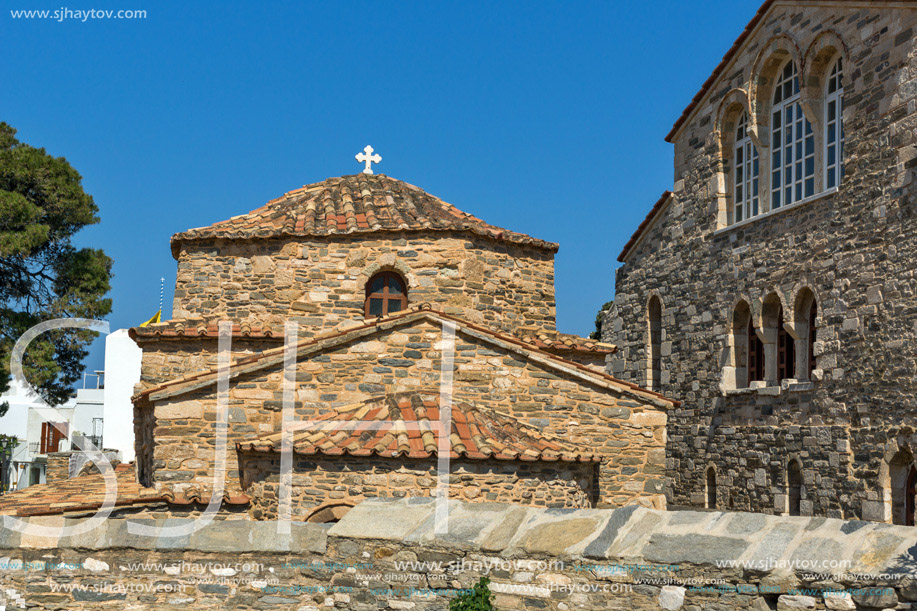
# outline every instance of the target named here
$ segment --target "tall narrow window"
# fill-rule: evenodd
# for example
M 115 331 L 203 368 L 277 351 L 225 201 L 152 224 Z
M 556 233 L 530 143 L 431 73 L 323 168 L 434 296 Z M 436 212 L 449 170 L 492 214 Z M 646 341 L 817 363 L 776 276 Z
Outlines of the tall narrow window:
M 707 470 L 706 475 L 706 506 L 710 509 L 715 509 L 717 505 L 717 494 L 716 471 L 714 467 L 710 466 Z
M 891 496 L 892 524 L 914 526 L 915 498 L 917 494 L 917 469 L 914 465 L 914 460 L 908 451 L 898 451 L 889 463 L 889 481 Z
M 658 297 L 654 296 L 649 299 L 647 312 L 648 322 L 648 344 L 647 367 L 647 387 L 651 390 L 659 390 L 661 386 L 661 369 L 662 315 L 661 303 Z
M 757 149 L 748 133 L 748 124 L 749 120 L 747 112 L 743 112 L 736 130 L 735 150 L 733 164 L 734 168 L 734 200 L 735 204 L 734 217 L 735 223 L 759 215 L 759 161 Z
M 783 311 L 782 307 L 778 310 L 777 323 L 777 354 L 778 358 L 777 365 L 778 381 L 785 379 L 795 378 L 795 342 L 793 337 L 786 330 L 784 326 Z
M 755 331 L 752 321 L 749 319 L 748 328 L 748 386 L 750 386 L 751 382 L 764 380 L 765 367 L 764 346 L 762 342 Z
M 802 491 L 802 483 L 800 463 L 796 460 L 791 460 L 788 466 L 787 476 L 788 511 L 790 516 L 797 516 L 801 515 L 800 511 Z
M 61 441 L 67 438 L 69 427 L 69 423 L 65 422 L 61 423 L 46 422 L 42 422 L 40 444 L 40 453 L 45 454 L 51 452 L 59 452 Z
M 373 276 L 366 285 L 365 316 L 369 317 L 382 316 L 406 309 L 407 305 L 407 293 L 405 281 L 397 273 L 385 271 Z
M 817 304 L 813 301 L 809 311 L 808 338 L 808 364 L 809 380 L 812 380 L 812 373 L 816 368 L 816 363 L 814 347 L 816 339 L 816 330 Z
M 811 124 L 804 116 L 800 103 L 800 87 L 795 63 L 790 59 L 779 74 L 774 93 L 772 113 L 771 208 L 776 209 L 813 195 L 815 187 L 815 153 L 814 134 Z
M 826 167 L 825 184 L 826 188 L 832 188 L 838 186 L 843 179 L 844 171 L 843 159 L 845 138 L 842 119 L 843 103 L 843 87 L 842 83 L 843 69 L 842 58 L 838 57 L 831 69 L 827 80 L 825 116 L 825 153 Z

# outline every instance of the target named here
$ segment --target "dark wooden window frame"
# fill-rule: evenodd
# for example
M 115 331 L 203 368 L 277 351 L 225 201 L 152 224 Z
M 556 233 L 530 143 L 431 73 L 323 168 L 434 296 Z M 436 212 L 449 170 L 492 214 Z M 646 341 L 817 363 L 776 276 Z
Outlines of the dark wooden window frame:
M 67 438 L 69 431 L 69 423 L 57 423 L 64 430 L 60 430 L 54 423 L 46 421 L 42 423 L 40 445 L 40 454 L 46 454 L 50 452 L 55 452 L 59 451 L 60 441 Z
M 390 271 L 384 271 L 376 274 L 370 278 L 366 285 L 366 295 L 364 305 L 364 314 L 366 318 L 378 316 L 370 313 L 370 307 L 371 299 L 382 299 L 382 314 L 383 316 L 395 311 L 401 311 L 407 309 L 408 300 L 406 282 L 400 274 Z M 401 294 L 393 293 L 389 291 L 389 281 L 393 279 L 398 283 L 401 289 Z M 373 285 L 379 277 L 383 279 L 382 291 L 371 292 Z M 397 303 L 401 306 L 396 310 L 390 309 L 391 303 Z
M 763 343 L 757 335 L 754 328 L 753 322 L 749 318 L 747 346 L 748 351 L 747 364 L 747 372 L 748 382 L 746 386 L 750 387 L 752 381 L 764 381 L 764 367 L 765 359 Z
M 792 379 L 796 379 L 795 368 L 795 343 L 794 339 L 784 327 L 783 312 L 782 308 L 778 311 L 777 322 L 777 380 Z

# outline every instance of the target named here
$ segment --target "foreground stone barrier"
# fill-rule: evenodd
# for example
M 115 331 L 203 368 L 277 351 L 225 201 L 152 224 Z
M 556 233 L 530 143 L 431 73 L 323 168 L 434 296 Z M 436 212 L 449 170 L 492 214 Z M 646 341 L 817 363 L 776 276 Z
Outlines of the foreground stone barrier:
M 368 500 L 352 510 L 338 523 L 330 525 L 293 523 L 290 537 L 279 536 L 276 522 L 217 521 L 186 537 L 144 537 L 128 532 L 128 519 L 112 519 L 83 535 L 50 538 L 0 529 L 0 609 L 178 608 L 209 609 L 413 609 L 420 611 L 448 608 L 448 600 L 488 575 L 498 610 L 655 609 L 695 611 L 821 609 L 917 609 L 917 571 L 917 529 L 866 522 L 722 512 L 662 512 L 635 506 L 612 510 L 530 508 L 512 505 L 450 502 L 448 533 L 436 534 L 434 501 L 424 498 L 394 501 Z M 32 518 L 33 523 L 49 526 L 76 524 L 79 518 Z M 133 520 L 148 526 L 174 526 L 190 520 Z

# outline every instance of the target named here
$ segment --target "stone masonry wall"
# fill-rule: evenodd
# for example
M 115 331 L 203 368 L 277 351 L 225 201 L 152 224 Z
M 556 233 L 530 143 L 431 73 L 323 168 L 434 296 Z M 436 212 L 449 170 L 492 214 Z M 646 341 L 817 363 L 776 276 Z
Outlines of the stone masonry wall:
M 583 449 L 608 457 L 600 464 L 598 496 L 600 505 L 618 506 L 637 501 L 660 504 L 664 480 L 666 410 L 624 392 L 596 386 L 580 378 L 528 360 L 518 354 L 475 337 L 459 325 L 455 346 L 453 398 L 481 409 L 492 409 Z M 439 389 L 442 329 L 424 319 L 350 343 L 303 357 L 297 365 L 295 417 L 303 419 L 373 397 L 414 390 Z M 138 408 L 155 418 L 153 465 L 155 482 L 208 484 L 213 476 L 216 408 L 215 389 L 211 387 Z M 230 381 L 227 441 L 232 449 L 235 443 L 280 430 L 283 389 L 280 367 L 244 374 Z M 227 456 L 230 481 L 239 481 L 238 462 L 234 451 Z
M 279 534 L 277 522 L 224 521 L 210 524 L 189 535 L 148 537 L 130 533 L 127 519 L 108 519 L 87 533 L 59 537 L 0 530 L 0 603 L 9 609 L 82 610 L 105 608 L 269 609 L 307 611 L 323 609 L 440 611 L 482 576 L 489 577 L 497 611 L 534 610 L 556 611 L 613 609 L 682 611 L 903 610 L 917 607 L 917 530 L 820 518 L 796 518 L 721 512 L 661 512 L 633 506 L 614 510 L 557 510 L 509 505 L 451 502 L 445 532 L 436 532 L 435 505 L 429 498 L 395 501 L 366 500 L 333 525 L 292 523 L 290 536 Z M 46 526 L 77 525 L 81 519 L 32 518 L 31 523 Z M 176 527 L 190 520 L 129 520 L 150 527 Z
M 717 506 L 774 513 L 787 512 L 787 464 L 797 458 L 803 469 L 802 512 L 817 515 L 890 521 L 891 509 L 887 464 L 897 450 L 915 450 L 917 375 L 917 195 L 914 178 L 917 161 L 917 11 L 914 6 L 884 4 L 871 7 L 777 2 L 676 138 L 674 195 L 617 272 L 615 303 L 605 321 L 602 340 L 618 344 L 619 352 L 609 358 L 608 370 L 619 378 L 645 385 L 648 340 L 647 303 L 654 294 L 662 301 L 661 392 L 683 402 L 669 417 L 667 463 L 669 501 L 677 505 L 704 505 L 706 472 L 711 465 L 717 472 Z M 750 109 L 760 156 L 767 159 L 769 87 L 779 58 L 792 56 L 800 66 L 803 106 L 819 139 L 824 129 L 819 98 L 828 56 L 840 49 L 844 54 L 845 178 L 838 190 L 729 228 L 730 178 L 721 161 L 729 145 L 730 122 L 744 109 Z M 730 330 L 736 305 L 747 301 L 759 336 L 766 339 L 765 301 L 782 304 L 787 332 L 805 343 L 800 296 L 812 290 L 817 304 L 816 368 L 811 377 L 755 389 L 733 389 L 729 382 Z M 762 171 L 762 185 L 769 185 L 770 175 Z M 818 193 L 823 173 L 817 171 Z
M 295 456 L 294 460 L 291 492 L 293 520 L 311 519 L 317 507 L 342 504 L 352 506 L 367 498 L 398 498 L 435 496 L 437 488 L 436 460 L 427 460 L 307 456 Z M 490 460 L 480 461 L 452 460 L 450 464 L 449 498 L 478 502 L 508 502 L 541 507 L 589 508 L 595 504 L 592 487 L 595 465 L 590 463 L 527 462 Z M 250 513 L 254 519 L 276 519 L 279 494 L 280 455 L 265 456 L 253 453 L 241 457 L 244 488 L 253 499 Z
M 298 320 L 303 337 L 364 318 L 365 283 L 379 270 L 397 270 L 407 281 L 409 302 L 438 304 L 450 313 L 509 332 L 526 325 L 554 331 L 555 323 L 554 265 L 552 252 L 460 234 L 410 234 L 381 234 L 355 240 L 350 236 L 302 241 L 219 242 L 185 245 L 179 255 L 173 314 L 174 319 L 202 317 L 212 321 L 222 316 L 237 322 L 250 319 L 271 320 L 280 324 L 289 317 Z

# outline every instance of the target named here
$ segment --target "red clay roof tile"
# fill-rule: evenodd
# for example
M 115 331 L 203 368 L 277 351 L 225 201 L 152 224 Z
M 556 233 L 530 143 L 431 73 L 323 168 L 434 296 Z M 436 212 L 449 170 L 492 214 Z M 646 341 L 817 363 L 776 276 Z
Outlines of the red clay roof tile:
M 173 256 L 177 256 L 183 243 L 207 239 L 258 239 L 284 237 L 311 237 L 346 234 L 392 231 L 453 231 L 468 232 L 497 240 L 527 245 L 553 252 L 558 251 L 558 245 L 491 225 L 462 211 L 417 187 L 381 174 L 371 175 L 358 174 L 332 178 L 291 191 L 255 210 L 206 227 L 192 229 L 173 235 L 171 240 Z

